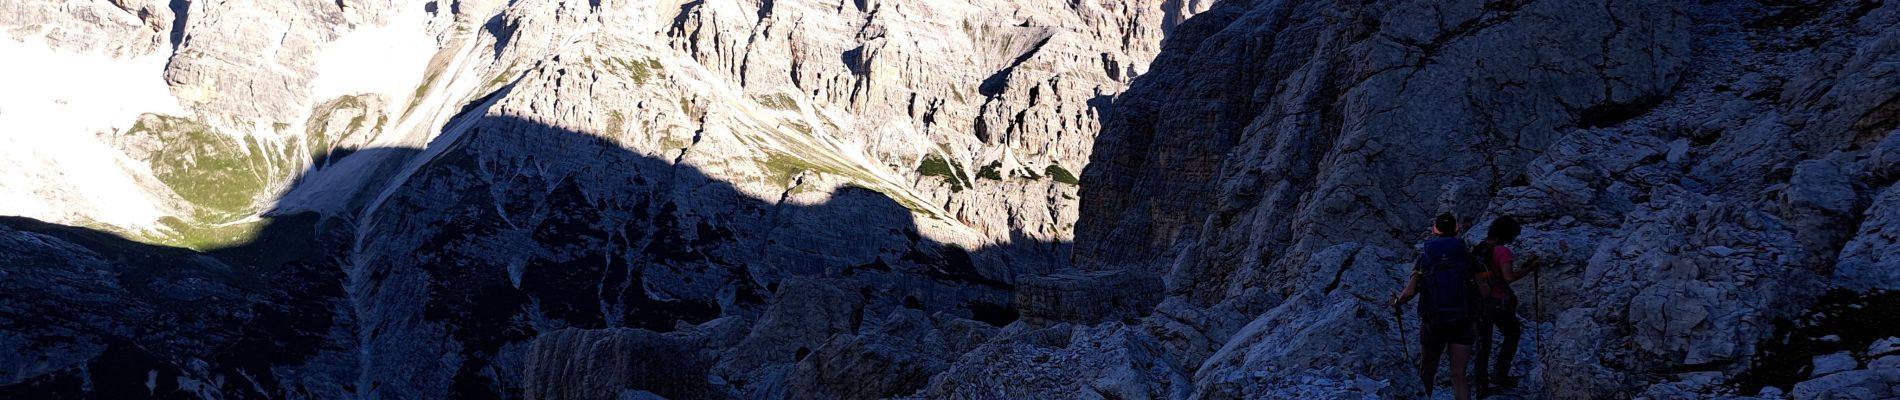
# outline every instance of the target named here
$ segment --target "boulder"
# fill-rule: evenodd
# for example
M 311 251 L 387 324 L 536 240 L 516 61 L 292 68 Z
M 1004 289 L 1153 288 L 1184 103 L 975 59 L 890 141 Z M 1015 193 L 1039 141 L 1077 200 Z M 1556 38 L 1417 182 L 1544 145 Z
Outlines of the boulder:
M 1858 367 L 1858 363 L 1849 351 L 1836 353 L 1814 357 L 1812 364 L 1813 367 L 1809 376 L 1818 377 L 1838 372 L 1852 370 Z
M 1825 265 L 1832 264 L 1842 244 L 1854 236 L 1853 222 L 1859 211 L 1861 199 L 1855 190 L 1853 179 L 1844 172 L 1840 163 L 1828 160 L 1808 160 L 1796 164 L 1787 191 L 1783 194 L 1781 216 L 1787 221 L 1803 251 L 1794 261 L 1799 265 L 1815 270 L 1825 270 Z
M 958 358 L 950 368 L 930 379 L 930 384 L 911 398 L 922 399 L 966 398 L 1129 399 L 1177 399 L 1186 397 L 1191 389 L 1183 367 L 1163 351 L 1160 344 L 1138 327 L 1110 321 L 1094 326 L 1075 327 L 1065 323 L 1035 330 L 1026 323 L 1014 324 L 1000 333 L 998 338 Z
M 1865 355 L 1869 357 L 1876 357 L 1888 354 L 1900 353 L 1900 337 L 1886 337 L 1888 338 L 1879 339 L 1873 342 L 1866 351 Z
M 1892 256 L 1900 253 L 1900 185 L 1893 185 L 1881 191 L 1866 210 L 1858 232 L 1841 250 L 1832 275 L 1833 285 L 1852 290 L 1863 291 L 1880 289 L 1889 290 L 1900 290 L 1900 257 Z
M 1790 395 L 1797 399 L 1836 400 L 1873 400 L 1888 399 L 1893 395 L 1890 384 L 1881 374 L 1872 370 L 1853 370 L 1824 376 L 1797 383 Z
M 1900 369 L 1900 355 L 1889 355 L 1874 360 L 1868 363 L 1867 369 L 1874 370 Z

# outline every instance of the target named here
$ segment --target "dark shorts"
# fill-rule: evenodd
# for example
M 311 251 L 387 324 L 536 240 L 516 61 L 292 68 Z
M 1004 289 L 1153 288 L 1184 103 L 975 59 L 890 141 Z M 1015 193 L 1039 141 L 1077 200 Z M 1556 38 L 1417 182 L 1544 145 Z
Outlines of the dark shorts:
M 1421 333 L 1421 340 L 1426 346 L 1447 345 L 1470 345 L 1474 343 L 1476 336 L 1476 324 L 1468 322 L 1447 324 L 1426 324 Z

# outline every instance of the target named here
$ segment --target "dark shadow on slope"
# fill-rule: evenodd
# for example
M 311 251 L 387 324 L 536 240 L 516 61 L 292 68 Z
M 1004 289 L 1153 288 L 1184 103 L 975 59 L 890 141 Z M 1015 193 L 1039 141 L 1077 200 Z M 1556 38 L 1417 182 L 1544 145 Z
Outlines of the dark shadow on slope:
M 1223 2 L 1171 28 L 1147 72 L 1133 78 L 1128 89 L 1111 100 L 1096 98 L 1088 104 L 1100 115 L 1103 128 L 1095 140 L 1088 165 L 1081 171 L 1075 256 L 1076 264 L 1090 268 L 1108 268 L 1120 265 L 1153 265 L 1183 233 L 1197 230 L 1214 204 L 1218 163 L 1239 143 L 1243 129 L 1262 111 L 1249 92 L 1232 88 L 1254 88 L 1265 78 L 1266 65 L 1249 65 L 1258 53 L 1221 50 L 1227 47 L 1204 48 L 1203 43 L 1243 16 L 1250 6 L 1244 2 Z M 1223 38 L 1248 43 L 1228 45 L 1234 48 L 1273 49 L 1272 38 Z M 1204 118 L 1162 118 L 1173 113 L 1194 113 Z M 1170 126 L 1174 121 L 1185 121 L 1193 126 Z M 1193 135 L 1174 135 L 1169 132 L 1197 132 Z M 1181 85 L 1180 82 L 1207 82 L 1199 85 Z
M 1813 361 L 1816 357 L 1841 352 L 1852 352 L 1861 367 L 1875 355 L 1864 354 L 1872 343 L 1900 333 L 1900 308 L 1900 292 L 1882 291 L 1859 293 L 1843 290 L 1834 290 L 1827 293 L 1795 320 L 1808 321 L 1803 323 L 1783 319 L 1774 322 L 1776 335 L 1763 339 L 1756 347 L 1761 350 L 1746 370 L 1736 376 L 1729 384 L 1741 393 L 1759 393 L 1762 388 L 1772 386 L 1791 392 L 1797 383 L 1813 378 Z
M 1010 305 L 1013 274 L 1045 272 L 1059 267 L 1069 244 L 1036 242 L 1020 234 L 1008 245 L 972 250 L 923 238 L 905 206 L 874 190 L 846 187 L 817 205 L 780 204 L 756 199 L 696 168 L 631 151 L 595 136 L 517 118 L 485 117 L 455 143 L 433 143 L 442 151 L 363 218 L 274 210 L 256 238 L 243 244 L 204 252 L 138 243 L 99 230 L 0 217 L 0 333 L 22 339 L 0 344 L 0 354 L 45 354 L 0 385 L 0 398 L 192 398 L 178 382 L 198 382 L 234 398 L 405 396 L 390 387 L 415 384 L 406 377 L 448 374 L 448 395 L 467 398 L 520 397 L 518 355 L 504 356 L 548 329 L 629 327 L 663 332 L 725 316 L 756 316 L 770 301 L 770 288 L 786 278 L 823 277 L 849 282 L 864 298 L 868 318 L 906 306 L 1004 324 L 1014 319 Z M 289 190 L 350 190 L 336 198 L 361 208 L 383 191 L 382 184 L 342 185 L 312 183 L 367 171 L 390 176 L 422 149 L 374 148 L 332 152 L 299 177 Z M 403 376 L 371 375 L 370 387 L 357 387 L 364 364 Z M 440 325 L 443 337 L 418 336 L 417 323 Z M 336 167 L 373 158 L 381 167 L 350 171 Z M 428 342 L 453 339 L 447 354 L 429 353 Z M 421 302 L 414 314 L 403 314 L 402 302 Z M 463 360 L 452 372 L 443 368 L 444 358 Z M 637 388 L 669 396 L 673 387 Z M 349 290 L 352 268 L 361 284 Z
M 186 27 L 189 17 L 189 10 L 190 0 L 170 0 L 167 7 L 175 14 L 169 32 L 170 45 L 174 53 L 183 44 L 186 34 Z

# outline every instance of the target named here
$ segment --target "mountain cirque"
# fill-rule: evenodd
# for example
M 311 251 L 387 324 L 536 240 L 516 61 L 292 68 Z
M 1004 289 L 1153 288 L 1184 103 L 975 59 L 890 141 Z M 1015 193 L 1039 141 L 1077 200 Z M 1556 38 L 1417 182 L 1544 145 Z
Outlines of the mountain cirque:
M 0 4 L 0 55 L 45 61 L 0 67 L 14 93 L 0 100 L 1 211 L 0 300 L 0 397 L 435 398 L 1384 398 L 1419 394 L 1400 325 L 1382 303 L 1400 284 L 1429 215 L 1452 210 L 1480 228 L 1501 214 L 1529 221 L 1518 252 L 1546 263 L 1520 313 L 1536 322 L 1517 363 L 1528 398 L 1894 397 L 1900 374 L 1890 347 L 1900 275 L 1895 179 L 1900 177 L 1900 4 L 1850 1 L 1370 1 L 515 1 L 384 2 L 29 1 Z

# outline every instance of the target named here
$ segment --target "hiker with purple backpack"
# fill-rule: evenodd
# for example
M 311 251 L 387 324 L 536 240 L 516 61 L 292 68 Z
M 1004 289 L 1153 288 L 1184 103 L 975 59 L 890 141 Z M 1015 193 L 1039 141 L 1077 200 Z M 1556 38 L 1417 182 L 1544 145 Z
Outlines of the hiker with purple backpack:
M 1421 297 L 1417 310 L 1422 322 L 1420 336 L 1423 351 L 1419 366 L 1426 397 L 1430 398 L 1439 359 L 1445 353 L 1449 353 L 1452 386 L 1456 400 L 1469 400 L 1471 392 L 1466 377 L 1470 348 L 1476 338 L 1479 297 L 1473 278 L 1485 268 L 1470 254 L 1464 241 L 1456 236 L 1460 227 L 1454 215 L 1447 213 L 1436 217 L 1433 222 L 1433 237 L 1424 243 L 1411 275 L 1403 290 L 1391 300 L 1390 305 L 1396 310 L 1416 296 Z

